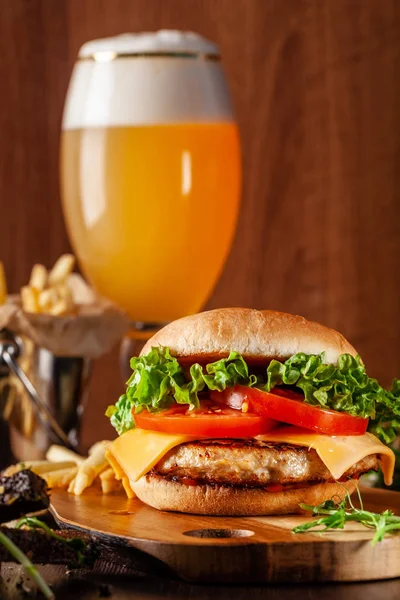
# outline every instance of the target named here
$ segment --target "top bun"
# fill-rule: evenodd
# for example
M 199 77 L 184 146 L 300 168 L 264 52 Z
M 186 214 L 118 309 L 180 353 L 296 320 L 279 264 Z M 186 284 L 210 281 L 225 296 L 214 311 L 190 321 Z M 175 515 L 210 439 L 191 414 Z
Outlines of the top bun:
M 326 353 L 326 362 L 335 364 L 340 354 L 347 353 L 356 356 L 357 352 L 349 342 L 337 331 L 295 315 L 269 310 L 259 310 L 244 308 L 224 308 L 199 313 L 179 319 L 168 324 L 147 341 L 140 355 L 147 354 L 153 346 L 168 347 L 174 356 L 194 360 L 207 361 L 227 356 L 232 351 L 236 351 L 249 361 L 259 362 L 269 361 L 275 358 L 284 360 L 299 352 L 310 354 Z

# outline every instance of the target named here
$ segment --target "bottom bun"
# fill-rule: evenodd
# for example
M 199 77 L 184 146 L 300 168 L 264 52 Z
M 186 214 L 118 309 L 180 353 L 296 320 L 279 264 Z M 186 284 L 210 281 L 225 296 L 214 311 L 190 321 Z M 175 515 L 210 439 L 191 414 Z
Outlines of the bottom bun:
M 187 485 L 172 481 L 157 475 L 145 475 L 135 483 L 131 483 L 132 488 L 141 501 L 159 510 L 205 515 L 238 516 L 250 516 L 296 514 L 305 513 L 298 505 L 303 503 L 315 506 L 332 498 L 338 501 L 343 500 L 347 491 L 350 495 L 356 488 L 357 480 L 349 480 L 343 483 L 329 482 L 312 485 L 308 487 L 273 493 L 257 488 L 244 488 L 212 485 Z

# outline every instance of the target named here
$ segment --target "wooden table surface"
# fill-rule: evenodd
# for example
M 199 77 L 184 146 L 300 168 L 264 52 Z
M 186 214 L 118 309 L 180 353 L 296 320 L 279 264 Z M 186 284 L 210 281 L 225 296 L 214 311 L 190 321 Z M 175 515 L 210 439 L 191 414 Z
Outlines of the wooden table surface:
M 257 600 L 267 598 L 271 600 L 283 599 L 292 600 L 364 600 L 397 600 L 400 596 L 400 579 L 381 582 L 342 584 L 259 586 L 254 587 L 244 586 L 194 586 L 178 580 L 153 578 L 148 574 L 119 567 L 114 564 L 98 563 L 92 572 L 74 571 L 69 573 L 64 567 L 52 566 L 41 567 L 40 570 L 48 582 L 53 586 L 57 600 L 73 598 L 80 600 L 91 600 L 108 597 L 114 600 L 125 600 L 131 598 L 137 600 L 182 599 L 201 600 L 216 598 L 220 600 Z M 21 567 L 4 563 L 1 568 L 0 598 L 4 600 L 18 600 L 40 597 L 35 595 L 30 584 Z

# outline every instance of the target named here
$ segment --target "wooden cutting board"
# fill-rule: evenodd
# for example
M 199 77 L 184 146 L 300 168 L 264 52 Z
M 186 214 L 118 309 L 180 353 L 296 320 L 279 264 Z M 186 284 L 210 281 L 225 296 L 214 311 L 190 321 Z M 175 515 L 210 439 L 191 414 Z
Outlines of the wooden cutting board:
M 355 581 L 400 577 L 400 534 L 389 536 L 375 546 L 371 545 L 372 532 L 356 524 L 349 524 L 344 531 L 334 531 L 323 534 L 311 533 L 293 535 L 291 529 L 307 520 L 308 516 L 262 517 L 206 517 L 157 511 L 141 503 L 138 499 L 128 500 L 120 495 L 101 495 L 97 490 L 90 490 L 78 498 L 61 490 L 53 490 L 51 511 L 60 526 L 80 530 L 98 537 L 102 542 L 118 547 L 123 554 L 131 554 L 133 559 L 147 560 L 155 566 L 161 564 L 183 579 L 193 582 L 256 583 L 276 582 Z M 362 493 L 365 507 L 375 512 L 381 512 L 388 508 L 400 515 L 400 493 L 365 488 Z

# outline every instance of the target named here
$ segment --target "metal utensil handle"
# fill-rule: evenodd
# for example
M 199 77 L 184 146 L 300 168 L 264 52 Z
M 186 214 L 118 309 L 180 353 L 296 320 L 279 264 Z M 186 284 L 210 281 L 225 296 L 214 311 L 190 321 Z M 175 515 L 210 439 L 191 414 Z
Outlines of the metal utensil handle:
M 8 349 L 3 347 L 2 353 L 2 357 L 9 368 L 18 378 L 24 386 L 30 397 L 35 407 L 37 415 L 41 422 L 46 428 L 51 430 L 54 435 L 68 448 L 72 450 L 76 450 L 74 446 L 71 442 L 66 434 L 59 425 L 54 417 L 41 399 L 35 387 L 25 373 L 13 358 Z

